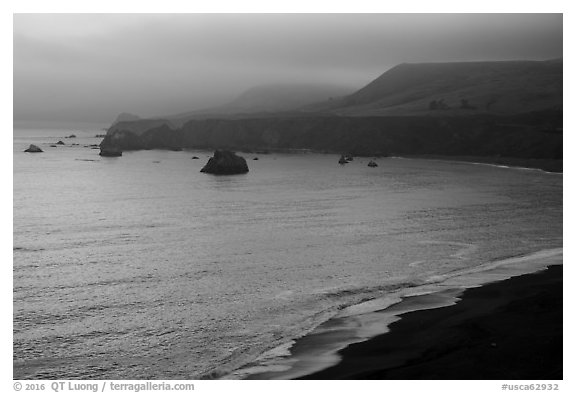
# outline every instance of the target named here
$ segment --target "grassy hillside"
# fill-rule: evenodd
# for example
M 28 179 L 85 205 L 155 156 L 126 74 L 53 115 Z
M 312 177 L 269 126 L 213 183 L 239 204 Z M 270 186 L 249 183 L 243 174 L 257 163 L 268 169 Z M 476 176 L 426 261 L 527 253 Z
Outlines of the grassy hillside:
M 422 116 L 457 116 L 483 113 L 507 115 L 558 108 L 562 108 L 562 75 L 563 65 L 561 59 L 552 61 L 517 61 L 401 64 L 391 69 L 360 90 L 340 100 L 309 107 L 309 111 L 317 111 L 349 116 L 394 116 L 399 115 Z M 466 100 L 465 106 L 462 100 Z

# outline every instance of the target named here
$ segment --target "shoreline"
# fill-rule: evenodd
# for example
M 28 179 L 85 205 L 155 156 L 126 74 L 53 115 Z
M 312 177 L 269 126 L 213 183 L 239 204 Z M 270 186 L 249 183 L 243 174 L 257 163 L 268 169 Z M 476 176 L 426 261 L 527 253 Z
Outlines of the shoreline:
M 563 159 L 548 159 L 526 158 L 504 157 L 478 156 L 460 156 L 438 155 L 412 155 L 408 154 L 398 155 L 393 154 L 389 156 L 357 155 L 354 157 L 367 158 L 372 157 L 376 159 L 406 159 L 427 160 L 444 162 L 467 163 L 473 165 L 485 165 L 511 169 L 539 170 L 546 173 L 559 174 L 563 174 Z M 304 154 L 308 153 L 323 154 L 340 155 L 340 152 L 309 149 L 270 149 L 265 153 L 258 153 L 252 150 L 231 149 L 243 154 L 255 154 L 266 155 L 271 153 L 286 154 Z M 202 151 L 212 152 L 215 149 L 201 148 Z
M 364 342 L 352 345 L 339 352 L 343 359 L 335 366 L 297 379 L 339 379 L 444 380 L 497 379 L 554 380 L 563 378 L 562 347 L 562 278 L 563 272 L 562 265 L 554 265 L 544 271 L 524 275 L 466 290 L 461 301 L 452 306 L 411 312 L 403 315 L 401 319 L 391 325 L 391 331 Z
M 527 302 L 532 286 L 545 286 L 554 293 L 553 297 L 541 291 L 534 295 L 534 305 L 543 300 L 553 305 L 550 309 L 556 317 L 541 332 L 554 333 L 556 342 L 560 342 L 559 348 L 551 358 L 560 364 L 560 379 L 562 358 L 562 249 L 552 249 L 492 262 L 486 266 L 450 273 L 443 277 L 432 277 L 430 283 L 393 294 L 398 300 L 384 305 L 381 299 L 375 299 L 344 309 L 337 315 L 308 334 L 296 340 L 286 351 L 287 355 L 274 361 L 254 363 L 240 372 L 245 379 L 435 379 L 432 375 L 393 377 L 385 364 L 393 364 L 397 367 L 405 362 L 429 362 L 421 355 L 429 350 L 444 352 L 449 348 L 467 348 L 475 338 L 475 334 L 487 328 L 462 333 L 461 339 L 468 344 L 443 342 L 465 327 L 485 319 L 493 322 L 498 308 L 507 307 L 511 304 L 522 304 L 536 316 L 543 311 L 534 308 L 532 302 Z M 526 320 L 526 315 L 516 315 L 513 307 L 499 317 L 507 323 L 496 323 L 487 330 L 494 330 L 494 325 L 509 333 L 514 331 L 514 320 Z M 456 325 L 429 327 L 428 314 L 453 321 Z M 456 372 L 450 376 L 441 376 L 436 379 L 490 379 L 484 376 L 465 377 L 463 372 Z M 517 372 L 499 376 L 506 379 L 538 379 L 537 374 L 532 370 L 529 375 L 517 376 Z M 425 335 L 414 343 L 413 334 L 422 331 L 422 326 L 428 326 Z M 531 322 L 523 322 L 516 329 L 521 332 L 525 326 L 536 326 Z M 495 340 L 514 344 L 510 337 Z M 526 334 L 536 336 L 541 333 L 537 330 Z M 436 368 L 423 366 L 430 373 Z M 432 341 L 426 337 L 438 337 Z M 466 315 L 465 321 L 458 318 Z M 496 352 L 491 344 L 488 348 Z
M 398 155 L 394 154 L 387 156 L 362 155 L 355 155 L 355 157 L 382 159 L 400 158 L 401 159 L 416 159 L 449 162 L 465 163 L 479 165 L 487 165 L 512 169 L 523 169 L 540 170 L 547 173 L 563 174 L 563 159 L 545 159 L 531 158 L 501 157 L 483 156 L 431 155 L 423 154 L 419 155 L 403 154 Z M 260 149 L 265 151 L 264 155 L 272 153 L 289 154 L 304 154 L 308 153 L 341 155 L 341 152 L 335 151 L 308 149 Z M 240 153 L 247 154 L 260 154 L 256 151 L 251 149 L 246 150 L 238 149 L 231 149 Z M 210 152 L 215 149 L 202 148 L 201 150 Z
M 489 165 L 513 169 L 527 169 L 540 170 L 549 173 L 563 174 L 563 160 L 527 158 L 503 157 L 475 156 L 453 156 L 431 155 L 402 155 L 397 158 L 414 159 L 421 159 L 441 161 L 452 162 L 461 162 L 479 165 Z
M 432 154 L 389 153 L 385 155 L 358 153 L 353 156 L 358 157 L 381 159 L 392 158 L 417 159 L 434 160 L 439 161 L 491 165 L 499 167 L 517 169 L 538 169 L 548 173 L 563 173 L 563 159 L 543 158 L 534 158 L 503 156 L 452 155 Z M 251 154 L 266 155 L 271 153 L 288 154 L 303 154 L 308 153 L 341 155 L 347 153 L 340 150 L 307 148 L 252 147 L 212 147 L 206 146 L 186 147 L 178 146 L 184 151 L 201 151 L 212 152 L 215 150 L 229 150 L 245 154 Z M 130 151 L 151 150 L 149 149 L 137 148 L 139 149 L 125 149 L 125 151 Z M 169 148 L 162 148 L 166 150 L 172 150 Z

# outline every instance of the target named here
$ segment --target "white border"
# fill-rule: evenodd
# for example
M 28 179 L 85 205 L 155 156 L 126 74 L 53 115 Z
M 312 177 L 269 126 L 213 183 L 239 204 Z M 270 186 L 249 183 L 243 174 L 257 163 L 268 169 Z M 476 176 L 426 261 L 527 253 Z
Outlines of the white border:
M 336 4 L 332 1 L 302 1 L 269 2 L 252 0 L 200 2 L 168 0 L 149 2 L 102 0 L 95 2 L 84 2 L 68 0 L 32 1 L 14 1 L 2 5 L 3 10 L 0 25 L 2 29 L 2 48 L 5 55 L 2 65 L 2 115 L 5 146 L 12 146 L 12 61 L 12 39 L 13 13 L 46 12 L 116 12 L 120 13 L 131 12 L 157 13 L 176 12 L 228 12 L 232 13 L 291 12 L 339 13 L 378 12 L 416 12 L 420 13 L 467 12 L 539 13 L 543 12 L 564 13 L 564 37 L 565 91 L 571 93 L 574 85 L 572 54 L 573 56 L 574 2 L 549 0 L 536 2 L 494 1 L 433 1 L 415 0 L 408 2 L 380 2 L 361 0 Z M 360 388 L 369 390 L 448 392 L 500 392 L 502 382 L 496 381 L 345 381 L 301 382 L 281 381 L 269 382 L 197 381 L 195 391 L 217 390 L 228 391 L 269 391 L 271 383 L 278 390 L 288 392 L 295 388 L 326 389 L 338 392 Z M 2 377 L 0 383 L 4 392 L 13 392 L 12 369 L 12 255 L 11 250 L 13 201 L 6 187 L 2 195 L 2 209 L 1 286 L 2 316 L 0 348 L 2 353 L 1 362 Z M 571 246 L 573 238 L 571 226 L 574 221 L 574 207 L 569 203 L 564 206 L 565 237 L 567 246 L 564 251 L 567 262 L 565 266 L 565 275 L 569 277 L 565 286 L 565 330 L 564 381 L 559 382 L 561 391 L 575 391 L 567 388 L 573 385 L 572 358 L 574 322 L 573 313 L 574 285 L 569 285 L 575 269 L 571 266 L 574 253 Z M 574 122 L 571 113 L 572 94 L 564 95 L 571 99 L 565 101 L 566 112 L 564 128 L 565 132 L 564 148 L 565 152 L 564 170 L 565 174 L 564 201 L 574 201 L 573 180 L 573 161 L 570 154 L 574 143 Z M 12 154 L 2 156 L 2 179 L 4 184 L 13 183 Z

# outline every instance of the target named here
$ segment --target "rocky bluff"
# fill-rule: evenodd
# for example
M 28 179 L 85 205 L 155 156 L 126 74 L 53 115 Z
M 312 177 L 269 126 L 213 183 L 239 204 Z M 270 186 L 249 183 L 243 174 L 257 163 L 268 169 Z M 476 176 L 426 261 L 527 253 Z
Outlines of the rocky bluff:
M 124 150 L 193 148 L 243 151 L 307 149 L 324 152 L 348 152 L 356 156 L 397 155 L 425 155 L 507 157 L 549 159 L 562 159 L 562 109 L 506 116 L 488 115 L 453 116 L 346 117 L 342 116 L 277 117 L 263 118 L 190 120 L 177 130 L 165 125 L 149 129 L 139 135 L 133 132 L 118 127 L 109 131 L 102 142 L 100 147 L 113 147 Z
M 206 173 L 220 175 L 226 175 L 247 173 L 249 171 L 246 160 L 244 158 L 237 155 L 233 152 L 224 150 L 216 150 L 205 166 L 201 170 L 201 172 Z

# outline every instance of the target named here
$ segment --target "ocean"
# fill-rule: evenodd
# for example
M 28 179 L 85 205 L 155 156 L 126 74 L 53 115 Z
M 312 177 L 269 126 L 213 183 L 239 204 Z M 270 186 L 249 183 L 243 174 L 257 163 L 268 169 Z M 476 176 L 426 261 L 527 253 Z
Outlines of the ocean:
M 358 157 L 348 165 L 339 165 L 337 155 L 304 152 L 260 154 L 238 153 L 246 158 L 251 172 L 244 175 L 216 176 L 199 173 L 212 151 L 135 151 L 116 158 L 103 158 L 90 145 L 100 143 L 102 131 L 96 128 L 81 130 L 13 130 L 13 204 L 13 367 L 15 379 L 167 379 L 244 378 L 290 355 L 290 344 L 332 318 L 348 313 L 361 314 L 363 305 L 387 304 L 403 290 L 424 288 L 509 260 L 521 265 L 529 255 L 558 255 L 562 246 L 562 175 L 533 170 L 443 161 L 393 158 L 377 158 L 378 168 L 366 167 L 369 159 Z M 22 153 L 31 142 L 41 147 L 45 153 Z M 49 147 L 61 139 L 66 145 Z

